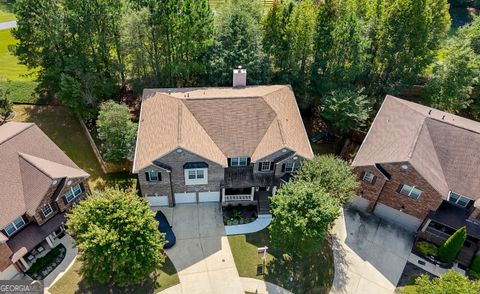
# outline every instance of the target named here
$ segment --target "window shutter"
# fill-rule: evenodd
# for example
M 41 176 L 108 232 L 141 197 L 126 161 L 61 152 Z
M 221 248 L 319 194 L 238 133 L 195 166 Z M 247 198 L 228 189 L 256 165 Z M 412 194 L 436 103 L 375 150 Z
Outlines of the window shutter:
M 372 180 L 371 185 L 374 185 L 376 181 L 377 177 L 378 176 L 374 176 Z
M 285 172 L 285 164 L 282 164 L 281 172 Z
M 84 182 L 80 183 L 80 187 L 82 192 L 85 192 L 85 188 L 83 183 Z
M 400 193 L 401 190 L 403 186 L 403 184 L 400 184 L 397 189 L 396 192 L 399 193 Z
M 251 158 L 249 157 L 247 157 L 247 165 L 248 167 L 251 163 Z
M 262 171 L 262 165 L 263 163 L 262 162 L 258 162 L 258 171 Z
M 360 176 L 360 180 L 364 181 L 363 180 L 366 172 L 364 171 L 363 171 Z
M 149 173 L 147 172 L 145 172 L 146 181 L 150 181 Z
M 227 161 L 228 167 L 232 166 L 231 165 L 231 158 L 228 158 Z
M 270 169 L 271 171 L 274 170 L 274 166 L 275 166 L 274 162 L 270 162 Z
M 158 176 L 158 181 L 162 181 L 162 177 L 161 172 L 157 172 Z

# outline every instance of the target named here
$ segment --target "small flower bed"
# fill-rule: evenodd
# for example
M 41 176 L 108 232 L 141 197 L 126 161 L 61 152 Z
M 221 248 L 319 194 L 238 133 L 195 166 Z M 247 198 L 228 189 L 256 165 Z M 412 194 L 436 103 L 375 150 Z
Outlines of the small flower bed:
M 26 273 L 29 276 L 33 279 L 38 280 L 43 280 L 47 276 L 62 262 L 65 257 L 66 253 L 66 249 L 64 245 L 60 244 L 54 248 L 44 256 L 36 260 L 35 262 Z
M 436 245 L 429 242 L 423 241 L 417 241 L 415 245 L 419 252 L 424 255 L 436 257 L 437 256 L 438 248 Z
M 229 206 L 223 208 L 223 220 L 225 225 L 231 225 L 246 224 L 254 221 L 257 217 L 257 209 L 255 205 L 250 205 L 248 206 Z

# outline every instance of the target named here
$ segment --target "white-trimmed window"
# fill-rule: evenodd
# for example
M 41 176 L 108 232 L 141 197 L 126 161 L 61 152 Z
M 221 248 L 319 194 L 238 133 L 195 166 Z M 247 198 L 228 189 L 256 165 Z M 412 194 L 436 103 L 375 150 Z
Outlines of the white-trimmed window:
M 156 171 L 150 171 L 149 174 L 149 181 L 159 181 L 159 179 L 158 172 Z
M 53 210 L 50 203 L 45 204 L 42 208 L 41 211 L 44 217 L 48 217 L 53 211 Z
M 259 162 L 259 166 L 258 170 L 261 171 L 269 171 L 271 170 L 271 166 L 272 162 L 268 161 L 263 161 L 265 162 Z
M 414 199 L 418 199 L 421 196 L 422 192 L 422 191 L 415 186 L 411 186 L 404 184 L 403 184 L 400 190 L 400 194 L 407 196 Z
M 373 183 L 375 176 L 373 173 L 366 171 L 365 171 L 362 179 L 363 181 L 371 184 Z
M 64 196 L 67 202 L 69 203 L 75 199 L 75 198 L 81 194 L 81 188 L 79 184 L 78 184 L 74 186 L 70 188 L 70 189 Z
M 234 167 L 235 166 L 247 166 L 248 158 L 246 157 L 234 157 L 230 159 L 230 166 Z
M 292 172 L 300 169 L 301 165 L 301 163 L 299 162 L 290 162 L 285 164 L 285 172 Z
M 22 216 L 19 217 L 5 227 L 5 229 L 4 229 L 7 235 L 7 236 L 11 236 L 13 234 L 25 225 L 25 221 L 24 221 Z
M 188 185 L 196 185 L 207 184 L 208 182 L 208 169 L 206 168 L 199 168 L 197 169 L 185 169 L 185 184 Z
M 448 201 L 464 207 L 467 207 L 473 200 L 467 197 L 457 193 L 453 192 L 449 192 Z

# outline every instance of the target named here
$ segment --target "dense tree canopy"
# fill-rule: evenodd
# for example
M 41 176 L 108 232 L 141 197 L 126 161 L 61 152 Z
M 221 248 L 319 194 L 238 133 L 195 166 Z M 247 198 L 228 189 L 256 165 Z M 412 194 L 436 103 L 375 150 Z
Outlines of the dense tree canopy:
M 357 178 L 352 169 L 345 161 L 332 155 L 320 155 L 309 161 L 304 162 L 303 166 L 295 175 L 295 180 L 300 181 L 312 182 L 326 191 L 342 205 L 347 203 L 354 197 L 358 184 Z
M 260 21 L 262 16 L 263 6 L 258 0 L 229 0 L 222 8 L 219 12 L 217 23 L 217 32 L 215 38 L 213 57 L 211 67 L 212 75 L 211 80 L 212 84 L 223 85 L 232 85 L 232 69 L 241 66 L 247 69 L 247 84 L 259 84 L 266 83 L 268 76 L 269 68 L 267 56 L 263 50 Z
M 13 109 L 13 104 L 9 97 L 10 93 L 8 88 L 6 87 L 0 86 L 0 125 L 2 125 L 10 115 L 12 113 Z
M 464 275 L 453 271 L 449 271 L 449 272 L 439 277 L 431 279 L 428 275 L 423 275 L 415 280 L 415 293 L 422 294 L 444 293 L 459 294 L 475 294 L 480 293 L 480 283 L 470 280 Z
M 71 214 L 67 215 L 68 233 L 72 236 L 79 251 L 79 258 L 82 262 L 81 273 L 87 282 L 98 282 L 111 285 L 124 286 L 140 283 L 147 279 L 151 273 L 160 268 L 164 261 L 163 247 L 165 243 L 164 235 L 158 231 L 158 224 L 154 218 L 154 214 L 147 203 L 142 200 L 132 191 L 124 191 L 112 189 L 108 189 L 103 192 L 96 192 L 85 200 L 76 205 Z
M 136 132 L 137 128 L 136 124 L 131 121 L 129 111 L 126 105 L 116 103 L 111 100 L 101 103 L 97 124 L 97 128 L 99 137 L 102 141 L 104 152 L 103 156 L 105 160 L 114 163 L 121 163 L 132 155 L 134 150 Z

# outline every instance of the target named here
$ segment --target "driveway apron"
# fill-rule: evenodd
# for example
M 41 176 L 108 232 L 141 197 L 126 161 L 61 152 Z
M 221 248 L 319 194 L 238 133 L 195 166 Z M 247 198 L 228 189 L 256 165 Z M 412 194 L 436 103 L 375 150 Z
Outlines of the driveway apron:
M 202 204 L 180 204 L 172 208 L 161 208 L 171 225 L 177 240 L 176 245 L 165 251 L 176 267 L 180 280 L 180 287 L 175 287 L 184 294 L 191 293 L 244 293 L 240 279 L 233 258 L 223 224 L 221 209 L 218 203 L 206 203 Z

